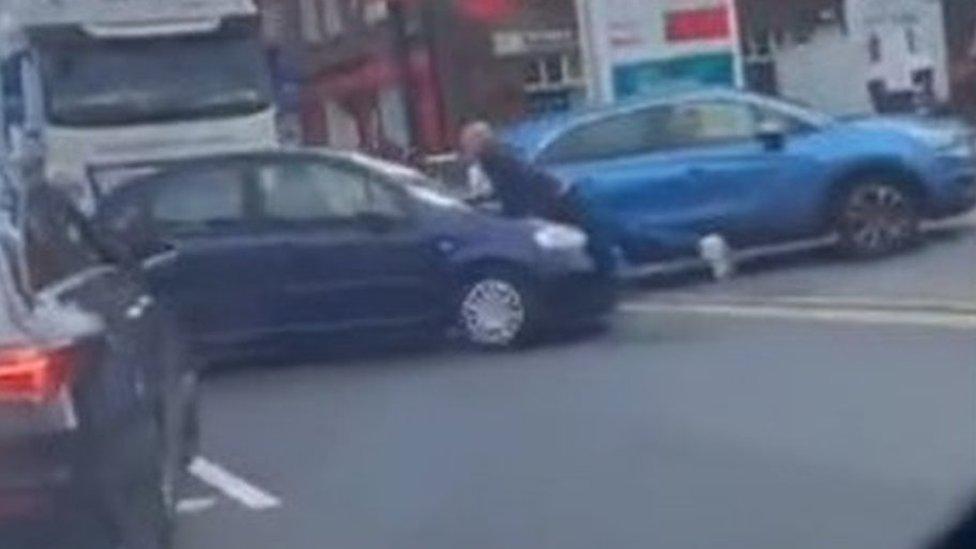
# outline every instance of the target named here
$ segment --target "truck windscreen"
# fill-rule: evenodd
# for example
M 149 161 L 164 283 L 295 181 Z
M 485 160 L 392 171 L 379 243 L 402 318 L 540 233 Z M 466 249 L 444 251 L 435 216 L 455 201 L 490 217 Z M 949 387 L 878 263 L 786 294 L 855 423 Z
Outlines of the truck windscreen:
M 39 44 L 48 118 L 53 124 L 69 126 L 107 126 L 176 121 L 249 114 L 268 108 L 273 98 L 266 60 L 254 34 L 237 29 L 204 35 L 105 40 L 89 38 L 45 41 Z

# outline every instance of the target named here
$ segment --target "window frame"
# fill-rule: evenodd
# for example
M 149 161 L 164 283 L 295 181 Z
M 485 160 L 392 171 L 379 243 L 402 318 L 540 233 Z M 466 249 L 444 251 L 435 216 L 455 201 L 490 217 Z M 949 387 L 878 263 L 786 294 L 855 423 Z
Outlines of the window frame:
M 66 199 L 55 195 L 56 191 L 37 188 L 28 192 L 24 200 L 24 214 L 21 222 L 23 265 L 23 291 L 35 296 L 47 293 L 59 293 L 59 288 L 78 278 L 96 270 L 118 268 L 116 264 L 93 238 L 91 222 Z M 54 247 L 65 263 L 56 265 L 56 269 L 63 270 L 49 277 L 38 277 L 33 260 L 33 246 L 37 245 L 33 238 L 32 222 L 40 222 L 45 227 L 56 227 L 58 232 L 39 231 L 48 241 L 53 235 L 58 235 Z M 78 243 L 74 241 L 67 233 L 69 223 L 76 226 Z M 72 246 L 77 248 L 79 253 L 66 260 L 63 253 Z M 85 259 L 83 264 L 67 266 L 67 262 L 74 262 L 79 258 Z M 63 220 L 63 224 L 50 222 Z
M 568 129 L 544 146 L 538 156 L 540 164 L 597 162 L 627 157 L 690 150 L 745 142 L 756 138 L 759 120 L 754 105 L 748 101 L 734 98 L 720 97 L 701 97 L 675 102 L 663 102 L 637 107 L 620 112 L 616 112 L 579 123 Z M 599 124 L 610 123 L 620 120 L 644 116 L 652 110 L 662 110 L 671 111 L 686 105 L 721 104 L 739 107 L 748 113 L 754 125 L 753 135 L 749 136 L 724 138 L 692 143 L 678 143 L 674 140 L 666 140 L 656 146 L 649 144 L 635 151 L 608 155 L 604 154 L 573 158 L 552 157 L 552 151 L 571 136 L 579 132 L 590 131 Z
M 697 98 L 682 102 L 669 105 L 672 109 L 696 105 L 723 105 L 732 106 L 742 109 L 748 116 L 752 124 L 752 131 L 748 135 L 736 136 L 718 137 L 696 141 L 691 141 L 684 143 L 673 142 L 667 146 L 653 152 L 661 152 L 695 150 L 752 142 L 758 142 L 759 129 L 760 123 L 759 112 L 755 104 L 741 99 L 722 97 L 720 98 Z

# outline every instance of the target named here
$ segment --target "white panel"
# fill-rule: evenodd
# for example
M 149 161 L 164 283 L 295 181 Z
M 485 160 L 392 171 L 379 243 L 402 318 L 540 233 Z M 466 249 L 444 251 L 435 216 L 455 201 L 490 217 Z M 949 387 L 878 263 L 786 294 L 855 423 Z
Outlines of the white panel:
M 781 94 L 807 102 L 816 107 L 835 114 L 863 113 L 871 111 L 871 102 L 867 87 L 868 57 L 867 48 L 849 39 L 837 27 L 818 31 L 804 44 L 786 46 L 774 54 Z
M 299 13 L 300 25 L 302 37 L 305 42 L 314 43 L 322 42 L 322 30 L 320 26 L 320 21 L 317 0 L 299 0 Z
M 327 101 L 325 104 L 325 110 L 328 134 L 328 141 L 330 146 L 340 149 L 355 149 L 359 147 L 360 142 L 358 128 L 354 118 L 344 109 L 337 103 L 333 101 Z
M 403 102 L 403 96 L 399 88 L 386 88 L 379 95 L 379 114 L 381 118 L 385 136 L 394 143 L 405 148 L 410 143 L 407 120 Z

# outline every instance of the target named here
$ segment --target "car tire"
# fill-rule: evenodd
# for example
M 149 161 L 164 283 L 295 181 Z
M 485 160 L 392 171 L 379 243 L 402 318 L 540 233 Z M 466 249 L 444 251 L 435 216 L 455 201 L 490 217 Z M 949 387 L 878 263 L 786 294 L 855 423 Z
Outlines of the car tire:
M 883 256 L 905 249 L 917 239 L 919 227 L 918 198 L 909 186 L 885 177 L 865 179 L 851 186 L 836 204 L 834 215 L 839 250 L 848 257 L 867 258 Z
M 467 278 L 460 291 L 455 307 L 457 323 L 464 340 L 474 347 L 485 350 L 505 350 L 519 347 L 531 342 L 539 332 L 539 308 L 536 290 L 527 277 L 512 269 L 494 268 L 481 271 Z

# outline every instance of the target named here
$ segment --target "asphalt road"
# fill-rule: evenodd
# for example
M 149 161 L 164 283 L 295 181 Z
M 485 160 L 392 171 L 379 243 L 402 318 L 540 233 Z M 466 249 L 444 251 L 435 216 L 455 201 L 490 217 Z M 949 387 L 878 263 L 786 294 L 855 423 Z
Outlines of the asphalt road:
M 720 300 L 752 300 L 824 298 L 827 302 L 854 301 L 880 305 L 897 305 L 901 303 L 943 304 L 948 303 L 964 304 L 976 311 L 976 212 L 966 217 L 950 220 L 928 228 L 920 246 L 908 253 L 866 261 L 851 261 L 840 257 L 829 248 L 806 250 L 751 260 L 743 264 L 740 273 L 734 278 L 719 284 L 712 283 L 702 270 L 652 277 L 639 282 L 644 290 L 668 299 L 715 301 Z
M 894 324 L 862 305 L 836 317 L 828 299 L 871 298 L 967 303 L 976 277 L 975 258 L 972 232 L 964 230 L 906 256 L 872 264 L 838 265 L 810 258 L 763 267 L 722 285 L 697 283 L 629 294 L 627 307 L 605 333 L 578 337 L 521 353 L 486 355 L 446 347 L 330 359 L 302 365 L 259 365 L 220 372 L 206 384 L 204 456 L 234 478 L 211 475 L 189 487 L 178 540 L 180 549 L 280 549 L 635 548 L 815 548 L 892 549 L 916 547 L 948 521 L 968 497 L 976 495 L 976 317 L 959 313 L 903 311 Z M 811 296 L 828 298 L 814 310 L 788 304 L 770 310 L 729 307 L 720 315 L 680 306 L 655 308 L 679 294 L 725 303 L 732 298 Z M 878 277 L 890 273 L 885 292 L 876 292 Z

